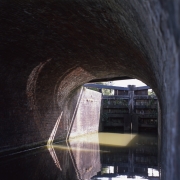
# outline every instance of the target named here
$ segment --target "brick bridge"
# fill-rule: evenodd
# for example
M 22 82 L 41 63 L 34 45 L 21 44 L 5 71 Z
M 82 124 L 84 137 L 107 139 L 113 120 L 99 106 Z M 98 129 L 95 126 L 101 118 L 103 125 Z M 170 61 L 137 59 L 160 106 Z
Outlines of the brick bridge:
M 161 164 L 161 179 L 166 180 L 179 180 L 180 156 L 180 147 L 179 143 L 180 133 L 180 89 L 179 82 L 180 66 L 179 68 L 180 52 L 179 46 L 180 44 L 180 18 L 179 14 L 180 0 L 172 1 L 173 0 L 147 1 L 143 0 L 135 1 L 73 0 L 66 1 L 58 0 L 26 0 L 22 1 L 2 0 L 0 2 L 0 74 L 0 85 L 1 89 L 0 94 L 0 149 L 1 153 L 6 153 L 47 143 L 50 136 L 50 142 L 59 138 L 64 139 L 68 136 L 76 106 L 81 92 L 78 88 L 85 83 L 100 80 L 107 80 L 120 79 L 123 77 L 130 77 L 140 79 L 154 90 L 159 100 L 161 117 L 158 125 L 159 145 Z M 87 103 L 91 103 L 91 97 L 88 97 Z

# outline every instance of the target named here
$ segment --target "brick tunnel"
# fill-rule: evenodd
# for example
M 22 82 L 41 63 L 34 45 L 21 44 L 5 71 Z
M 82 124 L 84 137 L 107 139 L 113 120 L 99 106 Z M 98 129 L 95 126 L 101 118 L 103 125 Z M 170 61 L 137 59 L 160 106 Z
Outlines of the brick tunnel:
M 46 143 L 58 118 L 63 114 L 57 132 L 56 138 L 64 139 L 67 135 L 67 128 L 70 123 L 67 119 L 70 119 L 74 106 L 72 99 L 77 100 L 80 86 L 87 82 L 104 79 L 110 80 L 115 79 L 120 79 L 125 76 L 139 79 L 151 87 L 156 93 L 160 102 L 161 114 L 159 121 L 159 132 L 161 167 L 161 179 L 166 180 L 172 179 L 175 180 L 179 178 L 180 156 L 180 146 L 178 142 L 180 136 L 179 107 L 180 109 L 179 96 L 180 92 L 179 85 L 179 62 L 180 24 L 179 13 L 180 1 L 171 1 L 167 0 L 159 1 L 147 1 L 143 0 L 137 1 L 106 1 L 102 0 L 92 1 L 88 0 L 84 1 L 78 0 L 60 1 L 54 0 L 36 1 L 34 0 L 16 1 L 11 0 L 7 1 L 1 0 L 0 5 L 1 22 L 0 35 L 1 39 L 0 48 L 0 64 L 1 74 L 0 78 L 1 90 L 0 96 L 1 100 L 0 121 L 0 153 L 4 154 L 41 145 Z

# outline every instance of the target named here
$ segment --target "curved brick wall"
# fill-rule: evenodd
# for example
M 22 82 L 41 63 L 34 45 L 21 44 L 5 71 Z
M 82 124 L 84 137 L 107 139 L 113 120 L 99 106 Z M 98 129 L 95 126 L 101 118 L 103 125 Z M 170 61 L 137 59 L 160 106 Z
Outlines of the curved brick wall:
M 179 46 L 180 42 L 179 33 L 180 32 L 179 13 L 180 1 L 161 0 L 159 1 L 147 1 L 143 0 L 137 1 L 109 1 L 99 0 L 95 1 L 87 0 L 63 1 L 55 0 L 35 1 L 24 0 L 26 1 L 0 0 L 0 21 L 1 25 L 0 32 L 1 41 L 0 46 L 0 70 L 1 74 L 0 79 L 1 90 L 0 97 L 1 101 L 0 124 L 0 152 L 16 148 L 38 145 L 46 142 L 54 126 L 62 111 L 68 110 L 68 106 L 64 105 L 69 102 L 70 97 L 76 97 L 76 89 L 86 82 L 94 79 L 109 78 L 117 78 L 123 76 L 130 76 L 141 80 L 154 89 L 159 98 L 162 114 L 160 130 L 161 144 L 162 174 L 162 179 L 178 179 L 178 173 L 180 158 L 177 154 L 180 154 L 179 141 L 180 134 L 179 111 Z M 63 120 L 64 125 L 60 124 L 58 131 L 64 138 L 66 134 L 65 127 L 67 122 Z

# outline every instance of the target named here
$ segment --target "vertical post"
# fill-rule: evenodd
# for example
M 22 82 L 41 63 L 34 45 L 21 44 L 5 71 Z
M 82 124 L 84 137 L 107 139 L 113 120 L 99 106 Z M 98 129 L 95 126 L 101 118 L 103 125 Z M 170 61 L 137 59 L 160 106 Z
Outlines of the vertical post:
M 129 109 L 129 114 L 133 114 L 134 108 L 134 93 L 135 85 L 128 85 L 129 91 L 128 89 L 129 103 L 128 102 Z
M 134 85 L 128 85 L 128 89 L 129 89 L 128 91 L 129 101 L 128 105 L 129 109 L 129 115 L 130 121 L 130 125 L 132 124 L 131 128 L 132 127 L 131 131 L 133 132 L 137 132 L 138 130 L 138 125 L 137 127 L 138 123 L 138 120 L 134 114 L 134 91 L 136 86 Z

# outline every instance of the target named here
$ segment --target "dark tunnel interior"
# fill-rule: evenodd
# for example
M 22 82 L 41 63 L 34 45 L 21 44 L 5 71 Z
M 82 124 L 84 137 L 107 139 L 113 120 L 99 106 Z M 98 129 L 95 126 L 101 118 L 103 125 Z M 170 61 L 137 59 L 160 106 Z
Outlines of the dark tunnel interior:
M 95 1 L 87 0 L 71 0 L 67 1 L 59 0 L 44 0 L 6 1 L 2 0 L 0 3 L 0 36 L 1 40 L 0 47 L 0 67 L 1 71 L 0 82 L 1 91 L 0 96 L 1 101 L 0 122 L 0 154 L 5 155 L 38 146 L 47 144 L 50 135 L 58 119 L 61 119 L 57 131 L 55 139 L 62 140 L 66 139 L 73 114 L 80 92 L 80 87 L 84 84 L 90 82 L 117 80 L 133 78 L 139 79 L 152 88 L 158 97 L 160 107 L 158 125 L 159 148 L 161 163 L 161 179 L 166 180 L 172 179 L 177 180 L 178 178 L 180 162 L 180 156 L 178 156 L 180 149 L 178 141 L 180 136 L 179 107 L 179 51 L 180 33 L 179 13 L 180 1 L 147 1 L 143 0 L 137 1 L 116 0 L 110 1 L 99 0 Z

